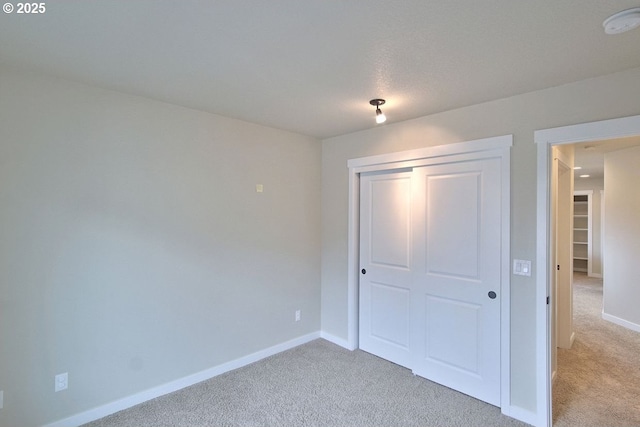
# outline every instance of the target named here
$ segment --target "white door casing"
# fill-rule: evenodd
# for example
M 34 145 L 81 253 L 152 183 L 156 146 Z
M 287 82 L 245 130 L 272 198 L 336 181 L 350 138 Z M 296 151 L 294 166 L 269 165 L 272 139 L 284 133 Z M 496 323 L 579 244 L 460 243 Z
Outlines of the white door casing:
M 500 406 L 500 381 L 501 217 L 500 159 L 495 158 L 422 167 L 414 170 L 414 277 L 412 294 L 413 372 L 419 375 L 495 405 Z

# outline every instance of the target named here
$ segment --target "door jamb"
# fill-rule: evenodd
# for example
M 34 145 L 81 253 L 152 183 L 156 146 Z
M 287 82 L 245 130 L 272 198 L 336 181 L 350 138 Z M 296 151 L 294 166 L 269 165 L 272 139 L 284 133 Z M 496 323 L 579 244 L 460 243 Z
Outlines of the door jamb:
M 365 172 L 407 168 L 442 162 L 449 159 L 464 157 L 472 160 L 490 157 L 501 157 L 502 214 L 505 219 L 502 224 L 501 283 L 501 367 L 501 412 L 509 416 L 512 412 L 510 393 L 510 225 L 510 151 L 513 144 L 513 135 L 500 136 L 458 143 L 428 147 L 412 150 L 352 159 L 348 160 L 349 176 L 348 236 L 348 308 L 347 318 L 348 324 L 347 347 L 352 350 L 358 348 L 358 301 L 359 279 L 359 223 L 360 173 Z
M 552 425 L 551 403 L 552 393 L 550 378 L 551 374 L 550 357 L 551 352 L 549 315 L 548 306 L 546 300 L 549 295 L 550 274 L 552 274 L 552 268 L 549 257 L 550 233 L 550 158 L 551 146 L 601 140 L 640 135 L 640 115 L 626 117 L 534 131 L 534 141 L 537 146 L 537 210 L 536 214 L 537 226 L 536 251 L 536 362 L 537 369 L 536 376 L 536 389 L 537 413 L 536 427 L 547 427 Z

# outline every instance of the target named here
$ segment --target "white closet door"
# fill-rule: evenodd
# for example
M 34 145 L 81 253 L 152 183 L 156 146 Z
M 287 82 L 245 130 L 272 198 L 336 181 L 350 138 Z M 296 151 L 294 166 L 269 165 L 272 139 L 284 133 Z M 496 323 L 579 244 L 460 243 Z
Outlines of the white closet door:
M 412 173 L 408 172 L 392 173 L 362 174 L 360 194 L 360 307 L 359 340 L 361 349 L 403 366 L 410 367 L 411 360 L 410 349 L 410 306 L 412 274 Z
M 492 404 L 500 406 L 500 314 L 501 200 L 500 159 L 486 159 L 414 168 L 413 188 L 414 234 L 413 285 L 411 293 L 412 309 L 412 368 L 414 373 Z

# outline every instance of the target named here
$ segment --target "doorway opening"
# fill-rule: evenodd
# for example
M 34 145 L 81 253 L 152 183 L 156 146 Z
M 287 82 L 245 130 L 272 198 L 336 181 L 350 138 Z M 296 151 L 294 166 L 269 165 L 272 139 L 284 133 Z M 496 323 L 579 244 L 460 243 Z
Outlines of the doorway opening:
M 558 174 L 556 195 L 552 190 L 552 204 L 572 211 L 552 229 L 555 234 L 557 265 L 574 267 L 556 270 L 557 285 L 551 307 L 555 325 L 550 331 L 557 337 L 553 350 L 552 399 L 553 423 L 558 426 L 581 424 L 588 418 L 593 425 L 606 425 L 616 413 L 623 419 L 640 421 L 640 416 L 633 403 L 640 390 L 633 378 L 634 373 L 640 375 L 635 359 L 640 340 L 640 336 L 608 322 L 603 311 L 603 289 L 602 212 L 604 191 L 605 157 L 609 169 L 618 167 L 614 156 L 633 155 L 629 148 L 640 146 L 640 137 L 628 137 L 560 146 L 564 152 L 572 155 L 572 189 L 563 189 L 562 173 Z M 616 184 L 615 180 L 608 183 L 609 190 L 614 191 L 611 187 Z M 554 168 L 558 156 L 553 156 Z M 618 291 L 609 289 L 611 295 Z
M 538 298 L 537 310 L 538 366 L 543 367 L 537 372 L 539 426 L 549 426 L 553 424 L 552 402 L 553 390 L 553 374 L 555 370 L 556 344 L 555 337 L 557 330 L 555 314 L 557 313 L 552 304 L 547 305 L 547 297 L 556 297 L 554 286 L 557 269 L 555 251 L 557 233 L 554 227 L 555 202 L 553 198 L 554 185 L 553 178 L 553 157 L 554 147 L 559 147 L 576 149 L 587 144 L 591 145 L 602 144 L 612 148 L 613 140 L 640 136 L 640 115 L 625 118 L 602 121 L 551 129 L 535 131 L 535 139 L 538 149 L 538 188 L 537 193 L 538 201 L 537 222 L 538 226 L 537 241 L 537 274 L 536 287 Z M 569 250 L 574 251 L 571 242 Z M 563 302 L 557 297 L 555 302 Z

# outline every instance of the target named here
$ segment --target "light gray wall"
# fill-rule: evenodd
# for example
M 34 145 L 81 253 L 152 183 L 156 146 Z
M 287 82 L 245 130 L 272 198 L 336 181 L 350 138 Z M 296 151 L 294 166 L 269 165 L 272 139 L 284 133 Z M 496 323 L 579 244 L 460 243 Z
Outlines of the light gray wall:
M 602 207 L 602 199 L 600 191 L 604 189 L 604 178 L 578 178 L 575 178 L 574 191 L 587 190 L 593 190 L 592 203 L 592 274 L 602 276 L 602 217 L 601 213 Z
M 0 390 L 4 390 L 4 409 L 0 410 L 0 427 L 28 427 L 45 424 L 319 330 L 320 326 L 320 196 L 321 142 L 311 138 L 145 99 L 0 67 Z M 69 372 L 69 390 L 54 394 L 54 374 Z M 302 309 L 302 321 L 294 323 L 294 310 Z M 264 184 L 264 194 L 255 193 L 255 184 Z
M 482 104 L 394 124 L 392 111 L 385 110 L 390 123 L 369 130 L 324 140 L 322 158 L 322 330 L 343 339 L 347 339 L 347 258 L 348 184 L 347 159 L 464 141 L 505 134 L 513 134 L 511 194 L 511 258 L 535 260 L 536 224 L 536 148 L 533 139 L 535 130 L 618 117 L 640 114 L 640 68 L 625 72 Z M 511 276 L 512 333 L 511 342 L 511 384 L 513 404 L 531 412 L 536 410 L 536 379 L 535 277 Z
M 637 267 L 640 256 L 640 189 L 640 147 L 634 147 L 605 154 L 605 220 L 604 249 L 605 271 L 604 278 L 603 313 L 631 323 L 640 329 L 640 311 L 637 306 L 640 299 L 640 272 Z

